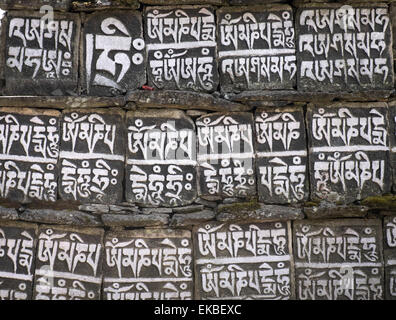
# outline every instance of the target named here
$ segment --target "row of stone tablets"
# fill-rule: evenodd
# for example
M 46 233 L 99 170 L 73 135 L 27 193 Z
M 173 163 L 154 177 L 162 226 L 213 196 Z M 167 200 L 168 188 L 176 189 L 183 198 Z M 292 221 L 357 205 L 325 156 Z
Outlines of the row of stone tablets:
M 396 107 L 388 107 L 386 103 L 354 104 L 337 103 L 323 106 L 308 106 L 305 125 L 303 110 L 299 107 L 278 109 L 258 109 L 255 114 L 244 112 L 208 114 L 197 119 L 195 123 L 181 110 L 140 110 L 126 113 L 120 109 L 67 109 L 61 115 L 60 111 L 23 108 L 0 108 L 0 197 L 13 201 L 25 203 L 33 200 L 56 201 L 59 195 L 64 200 L 91 203 L 119 203 L 123 201 L 125 180 L 125 197 L 127 201 L 152 206 L 176 207 L 192 203 L 198 196 L 213 201 L 231 197 L 242 198 L 258 195 L 261 202 L 279 204 L 301 202 L 309 199 L 348 203 L 391 191 L 392 178 L 391 162 L 396 169 Z M 305 128 L 307 123 L 308 131 L 308 152 Z
M 225 7 L 215 11 L 211 6 L 145 7 L 143 19 L 139 11 L 126 10 L 97 12 L 84 16 L 83 29 L 79 14 L 65 13 L 56 13 L 49 24 L 48 17 L 33 11 L 8 11 L 2 37 L 4 62 L 5 95 L 69 95 L 82 94 L 103 96 L 122 94 L 146 84 L 146 72 L 149 86 L 159 89 L 191 90 L 209 92 L 216 91 L 220 82 L 221 92 L 268 89 L 293 89 L 296 85 L 299 91 L 353 91 L 394 89 L 391 25 L 387 5 L 366 4 L 361 5 L 321 4 L 308 5 L 298 9 L 294 24 L 292 7 L 285 5 L 238 7 Z M 79 79 L 79 60 L 81 79 Z
M 10 222 L 0 223 L 0 300 L 27 299 L 47 300 L 84 299 L 133 300 L 159 299 L 163 300 L 206 299 L 276 299 L 333 300 L 341 299 L 362 300 L 396 299 L 396 217 L 386 217 L 383 231 L 381 220 L 372 219 L 364 220 L 354 219 L 346 220 L 302 221 L 294 222 L 292 231 L 290 222 L 228 224 L 212 223 L 196 227 L 192 232 L 183 230 L 151 229 L 104 233 L 102 229 L 93 229 L 50 226 Z

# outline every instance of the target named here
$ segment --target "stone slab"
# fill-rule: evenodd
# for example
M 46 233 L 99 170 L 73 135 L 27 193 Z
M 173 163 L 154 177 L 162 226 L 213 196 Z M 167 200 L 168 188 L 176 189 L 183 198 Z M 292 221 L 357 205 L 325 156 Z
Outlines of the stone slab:
M 20 219 L 19 218 L 17 210 L 14 208 L 9 208 L 1 206 L 0 207 L 0 221 L 5 220 L 11 221 L 16 220 Z
M 122 184 L 124 175 L 125 141 L 126 134 L 124 121 L 125 113 L 120 109 L 115 108 L 110 110 L 102 109 L 83 109 L 63 110 L 60 162 L 60 169 L 59 192 L 62 199 L 69 201 L 77 201 L 85 203 L 118 203 L 123 201 L 123 189 Z
M 127 113 L 128 143 L 126 170 L 125 178 L 126 184 L 126 197 L 127 201 L 154 207 L 160 206 L 171 207 L 185 206 L 192 203 L 197 196 L 196 157 L 195 127 L 193 121 L 180 110 L 140 110 Z
M 298 107 L 287 107 L 285 108 L 268 108 L 256 110 L 255 117 L 256 166 L 257 184 L 259 199 L 263 203 L 283 204 L 300 202 L 306 200 L 309 194 L 309 189 L 307 169 L 307 149 L 303 109 Z
M 38 226 L 33 224 L 0 221 L 0 300 L 32 300 L 33 280 L 35 266 L 35 262 Z
M 84 212 L 73 210 L 63 210 L 41 209 L 27 209 L 19 214 L 19 219 L 24 221 L 41 223 L 48 224 L 80 226 L 94 227 L 103 225 L 100 218 L 96 215 L 89 214 Z
M 391 186 L 390 176 L 391 172 L 389 158 L 388 115 L 387 105 L 383 103 L 336 103 L 325 105 L 309 105 L 307 111 L 307 125 L 310 160 L 309 164 L 310 170 L 311 196 L 313 200 L 324 200 L 337 203 L 350 203 L 367 197 L 389 193 Z
M 195 258 L 195 299 L 216 300 L 224 299 L 243 300 L 247 299 L 280 300 L 294 299 L 294 272 L 291 242 L 291 233 L 290 222 L 284 222 L 244 224 L 223 224 L 212 222 L 194 228 L 193 234 Z
M 0 188 L 0 197 L 5 198 L 10 201 L 22 202 L 41 201 L 55 201 L 57 198 L 57 189 L 59 145 L 60 135 L 59 129 L 60 113 L 54 110 L 43 110 L 27 108 L 0 108 L 0 179 L 2 182 Z
M 43 16 L 40 12 L 28 11 L 9 11 L 4 22 L 5 27 L 1 29 L 6 35 L 2 46 L 4 51 L 4 69 L 5 85 L 3 95 L 66 95 L 76 95 L 78 91 L 78 70 L 79 46 L 81 22 L 78 14 L 64 13 L 55 13 L 51 16 Z
M 221 91 L 228 92 L 238 92 L 246 90 L 277 89 L 291 89 L 296 86 L 296 77 L 297 73 L 295 39 L 295 34 L 292 7 L 287 5 L 268 5 L 266 6 L 223 7 L 216 11 L 217 19 L 218 36 L 217 40 L 218 50 L 220 83 Z
M 396 217 L 384 217 L 384 245 L 385 279 L 385 295 L 387 300 L 396 300 Z
M 393 179 L 392 180 L 393 188 L 395 188 L 396 184 L 396 101 L 393 101 L 388 104 L 389 106 L 389 129 L 390 151 L 390 158 L 392 170 L 392 175 Z
M 366 216 L 370 208 L 366 206 L 352 205 L 337 205 L 333 203 L 329 203 L 322 201 L 318 206 L 304 207 L 304 212 L 309 219 L 324 219 L 352 217 L 356 218 L 358 217 L 362 218 Z
M 125 215 L 117 214 L 102 214 L 102 220 L 105 226 L 114 227 L 132 227 L 136 228 L 147 227 L 163 227 L 168 225 L 170 218 L 168 214 L 158 213 L 153 213 L 149 214 L 123 214 Z
M 199 5 L 216 5 L 218 6 L 227 4 L 227 0 L 139 0 L 140 3 L 147 5 Z
M 100 300 L 101 295 L 103 252 L 103 243 L 104 231 L 100 229 L 76 228 L 56 226 L 42 225 L 39 230 L 35 277 L 34 296 L 34 300 Z
M 380 300 L 384 299 L 384 289 L 382 241 L 382 221 L 374 219 L 345 219 L 341 220 L 294 221 L 293 226 L 293 241 L 296 277 L 296 287 L 297 299 L 302 300 Z
M 103 10 L 126 9 L 135 9 L 139 8 L 139 2 L 136 0 L 87 0 L 89 1 L 84 0 L 72 1 L 72 11 L 82 12 L 91 11 Z
M 175 214 L 172 217 L 170 221 L 169 226 L 174 228 L 183 227 L 188 227 L 202 224 L 209 221 L 213 221 L 215 219 L 216 215 L 214 211 L 206 209 L 201 211 L 189 213 L 185 213 Z
M 71 0 L 0 0 L 0 8 L 4 10 L 39 10 L 43 7 L 42 12 L 43 10 L 43 15 L 48 12 L 50 7 L 52 10 L 63 11 L 68 11 L 70 8 Z
M 146 75 L 145 42 L 143 38 L 143 31 L 142 18 L 140 12 L 131 10 L 117 10 L 115 11 L 97 12 L 87 15 L 84 21 L 83 38 L 82 40 L 84 52 L 81 61 L 82 88 L 85 94 L 95 96 L 111 96 L 124 95 L 128 90 L 137 89 L 146 83 Z
M 105 243 L 105 252 L 103 298 L 107 300 L 188 300 L 193 299 L 193 282 L 192 247 L 191 232 L 183 230 L 168 230 L 146 229 L 121 232 L 111 232 L 106 234 Z

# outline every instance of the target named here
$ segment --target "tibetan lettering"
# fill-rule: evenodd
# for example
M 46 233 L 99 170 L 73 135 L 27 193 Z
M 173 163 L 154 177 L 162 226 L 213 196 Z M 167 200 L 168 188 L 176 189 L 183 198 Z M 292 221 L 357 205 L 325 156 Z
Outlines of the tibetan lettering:
M 34 296 L 34 300 L 100 300 L 101 294 L 102 273 L 103 237 L 104 231 L 99 229 L 74 228 L 49 226 L 41 226 L 39 230 L 35 277 Z
M 256 149 L 257 153 L 256 166 L 258 192 L 260 200 L 267 203 L 277 203 L 281 204 L 299 202 L 306 200 L 309 192 L 308 187 L 308 182 L 306 178 L 307 156 L 305 129 L 303 112 L 301 108 L 291 108 L 275 109 L 257 109 L 255 116 L 256 138 Z
M 389 159 L 388 110 L 385 103 L 368 103 L 364 104 L 354 103 L 337 103 L 324 106 L 309 106 L 307 114 L 310 154 L 311 197 L 315 199 L 325 199 L 331 201 L 349 203 L 370 196 L 390 192 L 391 182 L 389 178 L 391 174 Z
M 180 230 L 135 230 L 121 233 L 110 233 L 106 235 L 105 246 L 105 253 L 103 299 L 108 300 L 193 300 L 192 244 L 190 231 Z
M 216 113 L 198 118 L 196 122 L 197 127 L 199 175 L 199 192 L 202 197 L 214 200 L 220 198 L 234 197 L 245 198 L 256 194 L 256 184 L 254 170 L 254 157 L 255 159 L 253 140 L 253 118 L 251 114 L 247 113 Z
M 178 7 L 148 7 L 145 11 L 145 37 L 147 45 L 148 64 L 147 68 L 149 84 L 159 89 L 178 89 L 211 92 L 216 90 L 218 83 L 218 77 L 216 55 L 216 21 L 213 8 L 201 6 L 182 6 Z
M 195 272 L 196 282 L 196 299 L 214 300 L 229 299 L 254 299 L 285 300 L 294 298 L 293 271 L 293 264 L 291 256 L 291 235 L 290 222 L 276 222 L 272 223 L 237 224 L 229 224 L 209 223 L 204 226 L 199 226 L 194 229 Z
M 292 8 L 287 5 L 277 5 L 270 7 L 226 7 L 217 11 L 218 19 L 218 49 L 221 90 L 226 92 L 235 91 L 269 89 L 291 89 L 295 86 L 297 71 L 295 49 L 295 37 Z
M 0 300 L 32 300 L 33 281 L 37 230 L 37 226 L 33 224 L 8 222 L 0 222 Z
M 60 112 L 52 110 L 44 110 L 24 108 L 0 108 L 0 197 L 14 201 L 27 202 L 33 200 L 56 201 L 57 197 L 57 179 L 58 175 L 57 164 L 59 152 L 59 120 Z
M 384 246 L 385 280 L 385 289 L 386 299 L 391 300 L 396 300 L 396 217 L 389 216 L 384 218 Z
M 88 15 L 84 24 L 84 62 L 82 65 L 83 85 L 88 95 L 109 96 L 123 94 L 129 89 L 136 89 L 142 86 L 146 81 L 145 68 L 145 44 L 143 37 L 142 19 L 139 12 L 127 10 L 122 11 L 98 12 Z
M 128 139 L 128 148 L 126 172 L 126 200 L 152 206 L 181 206 L 189 204 L 196 198 L 196 160 L 195 127 L 193 121 L 181 111 L 175 110 L 146 110 L 130 112 L 127 115 Z

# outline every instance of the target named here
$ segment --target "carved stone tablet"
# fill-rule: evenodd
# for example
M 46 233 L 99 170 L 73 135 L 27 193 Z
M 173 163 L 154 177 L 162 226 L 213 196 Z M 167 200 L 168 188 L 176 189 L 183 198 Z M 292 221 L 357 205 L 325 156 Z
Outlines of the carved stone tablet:
M 142 111 L 127 112 L 128 144 L 126 174 L 126 197 L 127 201 L 153 206 L 177 207 L 187 205 L 193 202 L 197 195 L 196 168 L 196 152 L 195 127 L 193 121 L 180 110 L 142 110 Z
M 199 174 L 199 195 L 210 200 L 214 200 L 223 198 L 234 197 L 245 198 L 256 194 L 256 188 L 254 160 L 253 125 L 253 118 L 251 113 L 235 112 L 237 113 L 215 113 L 198 118 L 196 122 L 197 127 Z
M 329 201 L 349 203 L 370 196 L 386 193 L 390 191 L 391 181 L 391 173 L 389 157 L 388 120 L 388 110 L 385 103 L 338 103 L 324 106 L 308 106 L 307 121 L 309 138 L 310 156 L 311 196 L 314 199 L 325 199 Z
M 38 245 L 36 263 L 34 294 L 34 300 L 100 300 L 101 295 L 103 252 L 103 239 L 104 231 L 100 229 L 76 228 L 48 226 L 42 225 L 39 230 Z
M 4 90 L 6 95 L 68 95 L 77 93 L 78 73 L 78 63 L 80 28 L 80 19 L 78 14 L 62 13 L 55 13 L 51 15 L 44 15 L 38 12 L 28 11 L 9 11 L 7 15 L 4 31 L 6 35 L 4 49 L 5 58 L 4 65 L 5 86 Z
M 146 80 L 145 61 L 145 43 L 143 39 L 142 17 L 140 13 L 136 11 L 126 10 L 118 10 L 120 11 L 98 12 L 88 15 L 84 23 L 83 42 L 84 49 L 83 62 L 81 66 L 82 72 L 82 85 L 85 92 L 89 95 L 107 96 L 124 94 L 128 89 L 136 89 L 145 84 Z
M 299 202 L 307 199 L 309 191 L 307 173 L 306 175 L 307 159 L 307 152 L 304 117 L 302 108 L 289 108 L 273 109 L 257 109 L 255 116 L 256 138 L 256 165 L 258 192 L 260 200 L 266 203 L 288 203 Z
M 195 282 L 196 299 L 212 300 L 231 299 L 261 299 L 276 300 L 294 299 L 294 283 L 290 222 L 276 222 L 272 223 L 230 224 L 210 223 L 194 228 Z
M 393 101 L 389 103 L 389 129 L 390 151 L 390 157 L 393 176 L 393 183 L 395 189 L 396 185 L 396 102 L 394 101 Z
M 44 6 L 48 6 L 52 8 L 52 10 L 56 10 L 65 11 L 69 10 L 70 6 L 71 0 L 0 0 L 0 7 L 5 10 L 19 9 L 32 10 L 38 10 Z M 50 9 L 48 8 L 43 8 L 43 11 Z
M 308 4 L 298 9 L 296 18 L 297 38 L 297 50 L 298 69 L 297 86 L 299 91 L 363 91 L 369 89 L 393 89 L 393 71 L 391 26 L 387 4 L 367 4 L 359 5 L 327 4 Z
M 213 8 L 206 6 L 188 6 L 168 7 L 146 7 L 145 12 L 145 38 L 147 45 L 148 64 L 147 68 L 149 85 L 161 89 L 175 89 L 201 91 L 209 92 L 216 91 L 218 80 L 216 53 L 216 22 Z
M 125 148 L 125 130 L 124 119 L 125 113 L 120 109 L 114 108 L 109 111 L 102 109 L 70 109 L 63 112 L 62 134 L 60 160 L 60 177 L 59 186 L 62 199 L 79 201 L 87 203 L 117 203 L 122 202 L 123 194 L 123 189 L 122 185 L 124 174 Z
M 4 222 L 0 222 L 0 300 L 32 300 L 33 281 L 37 235 L 37 225 L 24 223 Z
M 106 233 L 105 248 L 103 298 L 107 300 L 189 300 L 193 298 L 192 258 L 192 249 L 191 232 L 182 230 L 136 230 L 119 233 Z
M 392 300 L 396 300 L 396 217 L 384 217 L 384 244 L 385 280 L 385 291 L 386 299 Z
M 59 120 L 60 112 L 52 110 L 48 110 L 23 108 L 0 108 L 0 198 L 5 198 L 11 201 L 27 202 L 34 200 L 55 201 L 57 198 L 57 183 L 58 171 L 57 166 L 59 151 Z
M 291 89 L 295 87 L 297 70 L 295 48 L 295 37 L 292 8 L 287 5 L 272 5 L 274 6 L 228 7 L 221 8 L 217 11 L 218 35 L 218 50 L 221 90 L 226 92 L 235 91 L 269 89 Z
M 343 220 L 301 221 L 293 222 L 293 241 L 295 265 L 297 299 L 304 300 L 378 300 L 384 298 L 383 279 L 382 234 L 382 224 L 380 220 L 371 219 L 365 220 L 351 219 Z

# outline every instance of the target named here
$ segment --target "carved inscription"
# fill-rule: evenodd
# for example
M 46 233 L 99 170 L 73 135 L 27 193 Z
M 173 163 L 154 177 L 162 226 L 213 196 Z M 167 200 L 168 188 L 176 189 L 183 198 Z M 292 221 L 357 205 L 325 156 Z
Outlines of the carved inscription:
M 4 222 L 0 222 L 0 300 L 32 300 L 33 280 L 37 231 L 37 226 L 33 224 Z
M 303 300 L 378 300 L 384 298 L 383 279 L 382 238 L 381 221 L 372 219 L 368 220 L 349 220 L 298 221 L 293 224 L 294 239 L 293 243 L 295 264 L 297 298 Z
M 57 179 L 58 175 L 57 164 L 59 152 L 59 120 L 60 112 L 52 110 L 43 110 L 24 108 L 0 108 L 0 197 L 13 201 L 26 202 L 33 200 L 56 201 L 57 197 Z
M 148 64 L 147 68 L 149 84 L 159 89 L 182 89 L 211 92 L 216 90 L 218 79 L 216 55 L 216 22 L 213 8 L 200 6 L 181 6 L 179 7 L 147 7 L 145 11 L 145 37 L 147 45 Z
M 297 11 L 296 25 L 298 36 L 298 89 L 304 91 L 343 91 L 348 90 L 357 91 L 367 89 L 393 89 L 393 67 L 391 37 L 391 25 L 387 5 L 375 4 L 354 5 L 330 4 L 314 4 L 305 6 Z
M 385 275 L 385 281 L 386 299 L 392 300 L 396 300 L 396 217 L 384 217 L 384 245 Z
M 293 274 L 293 267 L 291 255 L 291 239 L 290 222 L 275 222 L 277 223 L 229 224 L 209 223 L 194 229 L 195 266 L 196 298 L 214 300 L 231 299 L 294 299 Z
M 269 89 L 291 89 L 296 83 L 296 77 L 297 71 L 295 49 L 295 37 L 292 7 L 285 5 L 277 5 L 270 7 L 234 7 L 222 8 L 217 11 L 218 23 L 218 50 L 221 87 L 222 91 L 235 91 Z
M 302 108 L 284 108 L 282 109 L 257 109 L 255 116 L 256 140 L 256 153 L 257 157 L 256 164 L 257 181 L 259 198 L 264 202 L 269 203 L 289 203 L 302 201 L 307 199 L 308 193 L 308 181 L 306 181 L 307 153 L 304 119 Z
M 163 230 L 159 231 L 149 230 L 135 230 L 122 233 L 108 233 L 105 242 L 105 258 L 104 277 L 103 298 L 108 300 L 192 300 L 192 253 L 191 232 L 182 230 Z
M 248 113 L 216 113 L 198 118 L 196 122 L 197 127 L 199 174 L 199 191 L 201 196 L 214 199 L 218 198 L 237 197 L 244 198 L 256 194 L 256 185 L 254 169 L 253 122 L 252 114 Z
M 145 55 L 144 51 L 145 45 L 143 38 L 142 18 L 139 12 L 127 10 L 128 11 L 113 11 L 110 13 L 97 12 L 88 16 L 84 23 L 85 63 L 82 67 L 85 80 L 85 88 L 88 95 L 115 95 L 124 93 L 129 89 L 136 89 L 145 83 Z
M 38 245 L 36 263 L 34 295 L 34 300 L 100 300 L 100 292 L 102 280 L 102 247 L 104 231 L 99 229 L 76 229 L 64 227 L 45 226 L 41 226 L 39 230 Z
M 66 13 L 54 13 L 50 15 L 45 15 L 38 12 L 12 11 L 7 13 L 8 21 L 6 28 L 5 64 L 6 93 L 12 95 L 49 95 L 55 92 L 59 95 L 68 95 L 68 91 L 77 91 L 78 64 L 78 50 L 80 27 L 80 20 L 78 15 Z
M 73 200 L 91 203 L 113 203 L 122 202 L 124 169 L 125 149 L 123 136 L 125 135 L 124 120 L 124 112 L 120 109 L 112 109 L 111 113 L 100 109 L 74 109 L 64 111 L 63 116 L 60 161 L 61 170 L 60 187 L 61 197 L 65 200 Z
M 310 152 L 311 196 L 316 199 L 325 199 L 332 201 L 352 202 L 358 199 L 362 199 L 368 196 L 382 194 L 390 191 L 390 180 L 391 172 L 389 165 L 388 111 L 385 103 L 351 104 L 340 103 L 322 107 L 310 106 L 307 113 Z

